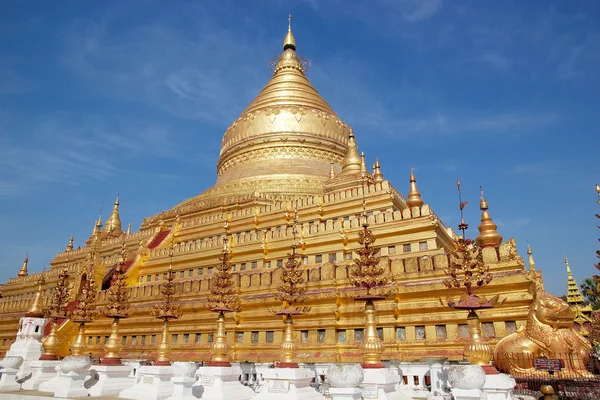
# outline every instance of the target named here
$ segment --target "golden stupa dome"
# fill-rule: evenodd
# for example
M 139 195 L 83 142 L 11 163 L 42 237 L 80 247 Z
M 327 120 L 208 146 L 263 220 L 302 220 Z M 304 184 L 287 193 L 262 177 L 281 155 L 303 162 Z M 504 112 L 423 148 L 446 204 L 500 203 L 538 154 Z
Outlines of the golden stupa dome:
M 325 183 L 329 178 L 332 162 L 340 166 L 347 151 L 350 130 L 315 89 L 305 75 L 306 64 L 296 52 L 295 40 L 290 27 L 284 41 L 283 51 L 274 65 L 272 77 L 258 95 L 224 133 L 217 169 L 217 181 L 215 185 L 200 195 L 181 203 L 178 207 L 201 201 L 254 193 L 288 195 L 304 195 L 321 194 Z

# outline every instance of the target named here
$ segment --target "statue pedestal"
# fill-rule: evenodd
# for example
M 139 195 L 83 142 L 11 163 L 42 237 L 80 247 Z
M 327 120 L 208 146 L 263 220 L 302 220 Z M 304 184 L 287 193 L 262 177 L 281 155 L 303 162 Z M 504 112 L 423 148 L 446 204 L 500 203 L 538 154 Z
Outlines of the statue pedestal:
M 16 382 L 17 376 L 19 369 L 15 368 L 2 368 L 0 380 L 0 391 L 19 391 L 21 388 L 21 384 Z
M 388 368 L 367 368 L 362 370 L 364 371 L 364 377 L 362 385 L 363 391 L 362 395 L 364 399 L 395 400 L 405 400 L 409 397 L 400 392 L 396 391 L 396 385 L 400 382 L 401 378 L 398 373 L 394 373 Z
M 193 386 L 196 381 L 196 378 L 184 377 L 172 377 L 171 381 L 173 385 L 172 396 L 167 398 L 166 400 L 195 400 L 198 398 L 193 395 Z
M 482 390 L 476 389 L 460 389 L 452 388 L 451 391 L 452 395 L 455 400 L 479 400 L 482 398 L 483 394 Z
M 39 360 L 35 361 L 31 361 L 29 364 L 32 373 L 31 378 L 27 380 L 21 385 L 24 390 L 39 390 L 42 383 L 47 382 L 54 378 L 57 378 L 59 374 L 58 373 L 56 367 L 60 364 L 60 360 Z
M 54 390 L 54 397 L 61 397 L 65 398 L 78 397 L 86 397 L 88 394 L 88 389 L 84 387 L 84 382 L 90 375 L 89 370 L 77 372 L 73 371 L 67 372 L 60 372 L 59 377 Z
M 264 382 L 259 394 L 252 398 L 256 400 L 280 400 L 284 398 L 287 400 L 321 400 L 326 398 L 310 386 L 310 382 L 315 376 L 312 370 L 305 368 L 269 368 L 262 371 L 262 379 Z
M 334 387 L 328 389 L 331 396 L 332 400 L 361 400 L 362 398 L 363 388 L 332 388 Z
M 194 386 L 198 387 L 202 393 L 201 398 L 207 400 L 230 400 L 235 399 L 244 400 L 249 399 L 256 395 L 254 391 L 248 387 L 241 384 L 240 377 L 242 370 L 238 364 L 230 367 L 215 367 L 207 366 L 199 368 L 196 373 L 199 378 L 197 382 Z
M 509 400 L 513 398 L 513 390 L 516 385 L 515 379 L 505 374 L 495 374 L 493 375 L 486 375 L 486 380 L 484 385 L 482 389 L 485 393 L 487 397 L 487 400 Z
M 137 373 L 137 380 L 135 384 L 119 393 L 119 397 L 124 398 L 142 400 L 162 400 L 172 395 L 173 385 L 171 381 L 172 373 L 171 366 L 141 366 Z
M 54 376 L 52 377 L 48 380 L 43 382 L 39 385 L 38 390 L 44 392 L 54 392 L 61 381 L 60 374 L 60 361 L 56 361 L 58 362 L 54 368 Z M 55 361 L 45 361 L 48 362 L 57 362 Z
M 98 375 L 98 382 L 89 388 L 89 396 L 104 396 L 115 395 L 119 393 L 123 390 L 133 386 L 135 383 L 135 379 L 129 377 L 129 376 L 134 367 L 119 365 L 111 366 L 101 365 L 92 366 L 92 371 L 95 371 Z

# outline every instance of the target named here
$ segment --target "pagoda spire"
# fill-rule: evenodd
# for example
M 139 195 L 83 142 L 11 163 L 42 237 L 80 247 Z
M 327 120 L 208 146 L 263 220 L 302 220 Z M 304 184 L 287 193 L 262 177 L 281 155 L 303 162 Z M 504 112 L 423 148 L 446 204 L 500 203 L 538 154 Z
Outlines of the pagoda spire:
M 121 227 L 121 222 L 119 214 L 119 197 L 118 194 L 114 204 L 113 210 L 106 223 L 105 232 L 109 234 L 122 234 Z
M 330 164 L 330 168 L 329 179 L 334 179 L 336 175 L 334 167 L 334 163 L 333 160 Z
M 291 49 L 295 51 L 296 49 L 296 43 L 291 28 L 291 14 L 289 14 L 288 17 L 288 31 L 284 39 L 283 50 Z
M 362 160 L 358 152 L 357 144 L 355 138 L 354 134 L 351 130 L 348 139 L 348 149 L 342 164 L 342 174 L 346 174 L 356 172 L 360 172 L 361 168 Z
M 361 173 L 367 174 L 367 169 L 365 160 L 365 156 L 364 152 L 361 152 Z
M 496 247 L 500 245 L 502 241 L 502 236 L 497 231 L 497 225 L 493 223 L 488 211 L 489 207 L 487 202 L 484 197 L 483 190 L 480 186 L 481 197 L 480 202 L 480 210 L 482 211 L 481 222 L 478 228 L 480 234 L 476 238 L 476 243 L 481 247 Z
M 382 173 L 380 169 L 380 164 L 378 160 L 378 158 L 376 158 L 376 160 L 373 166 L 373 175 L 374 183 L 380 183 L 384 181 L 384 178 Z
M 417 188 L 416 182 L 416 178 L 414 173 L 414 169 L 415 168 L 411 167 L 409 182 L 410 180 L 410 187 L 408 195 L 408 199 L 406 203 L 409 208 L 416 207 L 421 207 L 424 203 L 421 197 L 421 195 Z
M 74 238 L 72 234 L 69 240 L 68 244 L 65 251 L 72 251 L 74 247 Z
M 28 276 L 28 255 L 26 255 L 25 260 L 24 258 L 23 264 L 19 272 L 18 273 L 18 277 L 24 277 Z
M 41 318 L 44 316 L 43 304 L 44 302 L 44 288 L 45 280 L 42 272 L 40 279 L 38 281 L 38 287 L 33 301 L 28 311 L 25 315 L 26 317 Z
M 532 251 L 530 246 L 529 243 L 527 247 L 528 261 L 529 268 L 531 271 L 535 271 L 536 270 L 535 266 L 535 262 L 533 258 Z
M 567 302 L 571 305 L 575 305 L 584 303 L 584 299 L 575 279 L 573 278 L 568 259 L 569 258 L 565 257 L 565 263 L 567 271 L 568 276 L 567 287 L 568 290 L 567 295 Z

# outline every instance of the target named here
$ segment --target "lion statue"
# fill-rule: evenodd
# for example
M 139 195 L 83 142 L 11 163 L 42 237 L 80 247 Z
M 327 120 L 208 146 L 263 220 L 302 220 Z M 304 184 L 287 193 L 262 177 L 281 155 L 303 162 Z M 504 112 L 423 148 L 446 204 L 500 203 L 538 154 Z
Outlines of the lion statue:
M 534 358 L 561 359 L 561 371 L 556 373 L 557 376 L 572 377 L 594 377 L 586 369 L 591 349 L 590 343 L 580 334 L 573 327 L 575 315 L 568 304 L 559 298 L 546 292 L 538 291 L 530 305 L 527 323 L 525 327 L 521 327 L 514 333 L 505 337 L 498 342 L 495 348 L 494 355 L 497 366 L 505 372 L 514 375 L 525 375 L 548 376 L 548 372 L 534 369 Z

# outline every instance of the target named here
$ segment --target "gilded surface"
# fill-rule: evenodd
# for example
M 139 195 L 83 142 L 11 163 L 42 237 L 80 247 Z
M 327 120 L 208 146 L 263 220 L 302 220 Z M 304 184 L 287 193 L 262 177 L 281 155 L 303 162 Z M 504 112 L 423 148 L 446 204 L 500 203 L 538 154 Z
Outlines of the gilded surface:
M 543 357 L 564 360 L 564 367 L 558 375 L 569 377 L 578 376 L 582 377 L 593 376 L 586 368 L 591 347 L 588 341 L 573 328 L 575 315 L 567 303 L 555 296 L 545 292 L 538 292 L 535 299 L 530 306 L 526 327 L 500 340 L 496 346 L 494 354 L 497 365 L 504 371 L 513 375 L 525 374 L 547 376 L 548 372 L 536 370 L 533 365 L 533 359 Z

